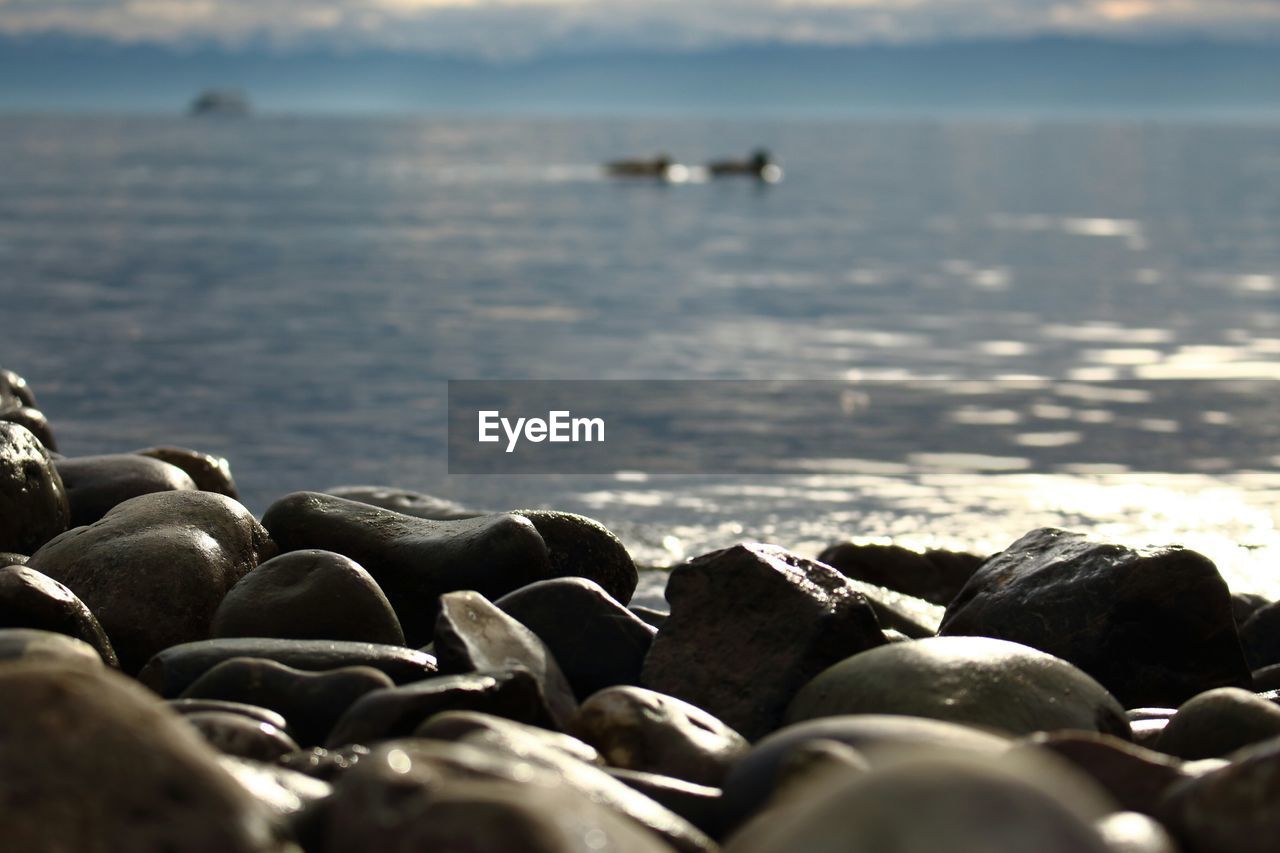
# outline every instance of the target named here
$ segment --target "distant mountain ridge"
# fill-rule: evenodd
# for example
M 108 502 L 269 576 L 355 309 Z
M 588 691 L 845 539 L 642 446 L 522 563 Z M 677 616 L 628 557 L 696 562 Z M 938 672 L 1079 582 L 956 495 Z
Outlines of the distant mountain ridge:
M 554 55 L 504 63 L 434 55 L 386 52 L 273 51 L 264 47 L 228 49 L 202 45 L 179 49 L 57 37 L 0 38 L 0 110 L 180 113 L 195 93 L 212 86 L 247 90 L 262 113 L 368 112 L 538 113 L 594 115 L 837 116 L 982 112 L 998 114 L 1237 115 L 1280 117 L 1280 43 L 1144 42 L 1054 38 L 829 48 L 760 44 L 694 52 L 637 51 Z

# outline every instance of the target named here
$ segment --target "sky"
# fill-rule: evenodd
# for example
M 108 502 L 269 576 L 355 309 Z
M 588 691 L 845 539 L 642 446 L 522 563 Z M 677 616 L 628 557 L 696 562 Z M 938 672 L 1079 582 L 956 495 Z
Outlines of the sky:
M 615 47 L 690 50 L 759 42 L 828 46 L 1050 36 L 1079 36 L 1152 39 L 1193 38 L 1234 41 L 1280 39 L 1280 0 L 0 0 L 0 36 L 84 36 L 132 44 L 249 46 L 283 49 L 393 50 L 517 60 L 540 55 Z

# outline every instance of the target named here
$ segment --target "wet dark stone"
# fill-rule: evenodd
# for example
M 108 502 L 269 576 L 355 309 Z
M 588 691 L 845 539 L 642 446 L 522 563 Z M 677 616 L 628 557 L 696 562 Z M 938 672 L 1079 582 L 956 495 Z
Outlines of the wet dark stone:
M 1236 688 L 1220 688 L 1197 695 L 1182 705 L 1165 728 L 1157 746 L 1161 751 L 1188 760 L 1220 757 L 1261 741 L 1280 736 L 1280 707 L 1250 692 Z
M 577 853 L 587 850 L 600 853 L 661 853 L 672 849 L 638 822 L 593 799 L 549 768 L 523 766 L 517 775 L 507 757 L 483 749 L 434 741 L 391 744 L 378 750 L 341 777 L 324 809 L 323 832 L 331 851 L 377 850 L 381 853 L 419 853 L 426 850 L 477 853 Z M 690 853 L 704 848 L 686 847 Z
M 638 581 L 637 568 L 623 544 L 611 531 L 592 519 L 571 513 L 543 510 L 519 510 L 514 512 L 532 522 L 548 548 L 551 566 L 551 577 L 582 577 L 594 581 L 623 606 L 630 602 Z
M 602 764 L 603 760 L 595 748 L 573 736 L 483 713 L 466 711 L 448 711 L 433 715 L 414 731 L 413 737 L 451 741 L 455 742 L 480 733 L 488 733 L 500 738 L 535 738 L 547 746 L 561 751 L 573 758 L 591 764 Z
M 38 406 L 34 393 L 24 378 L 10 370 L 0 368 L 0 409 L 6 409 L 25 406 L 34 408 Z
M 317 672 L 300 670 L 266 659 L 232 658 L 209 669 L 182 693 L 183 698 L 223 699 L 268 708 L 281 714 L 289 723 L 291 731 L 301 745 L 308 746 L 322 743 L 339 718 L 362 696 L 374 690 L 394 687 L 388 675 L 370 667 L 348 667 Z
M 885 642 L 872 608 L 844 576 L 827 566 L 798 557 L 772 545 L 738 545 L 694 559 L 673 569 L 665 591 L 672 613 L 654 641 L 642 671 L 642 686 L 686 700 L 719 718 L 749 739 L 757 739 L 778 727 L 793 693 L 820 671 L 839 660 Z
M 37 409 L 29 407 L 20 407 L 11 409 L 0 411 L 0 420 L 18 424 L 25 427 L 51 452 L 56 452 L 58 448 L 56 440 L 51 427 L 44 413 Z
M 1267 666 L 1280 664 L 1280 603 L 1270 603 L 1259 608 L 1242 623 L 1240 629 L 1240 637 L 1248 664 L 1251 669 L 1260 669 Z
M 1136 550 L 1117 545 L 1090 542 L 1081 535 L 1050 529 L 1032 531 L 983 565 L 948 608 L 940 634 L 997 637 L 1035 647 L 1075 664 L 1107 687 L 1126 707 L 1177 705 L 1199 692 L 1222 686 L 1249 687 L 1251 682 L 1234 621 L 1229 590 L 1212 562 L 1198 553 L 1178 547 Z
M 89 670 L 41 665 L 0 666 L 0 805 L 4 814 L 4 848 L 15 851 L 169 851 L 179 853 L 282 853 L 293 848 L 278 842 L 273 816 L 218 764 L 217 755 L 194 730 L 145 690 L 109 669 Z
M 335 487 L 325 490 L 326 494 L 429 520 L 454 520 L 474 518 L 490 514 L 486 512 L 468 508 L 447 499 L 392 487 L 351 485 Z
M 41 662 L 80 666 L 92 669 L 102 668 L 104 662 L 98 650 L 85 642 L 65 634 L 36 629 L 20 628 L 0 628 L 0 662 L 9 663 L 20 661 L 27 662 Z
M 930 637 L 936 634 L 945 612 L 943 608 L 907 594 L 850 578 L 849 582 L 853 589 L 864 597 L 871 606 L 888 640 L 890 631 L 896 632 L 907 638 L 916 639 Z
M 299 751 L 280 757 L 276 763 L 280 766 L 328 782 L 332 782 L 371 753 L 370 748 L 359 744 L 352 744 L 341 748 L 329 749 L 318 747 Z
M 183 715 L 185 720 L 197 729 L 213 747 L 226 754 L 261 761 L 268 762 L 299 749 L 298 745 L 284 732 L 271 724 L 252 719 L 242 714 L 219 711 L 200 711 Z
M 65 487 L 47 450 L 31 432 L 21 425 L 0 421 L 0 551 L 30 554 L 69 527 L 70 511 Z
M 179 468 L 189 476 L 199 490 L 214 492 L 238 500 L 239 494 L 232 475 L 229 462 L 226 458 L 185 448 L 163 446 L 146 448 L 134 451 L 134 454 L 159 460 Z
M 363 566 L 379 584 L 396 611 L 409 644 L 419 646 L 431 641 L 440 595 L 456 590 L 474 590 L 492 599 L 553 574 L 547 547 L 533 523 L 519 515 L 503 514 L 451 521 L 431 521 L 324 494 L 302 492 L 283 497 L 269 508 L 262 521 L 283 550 L 322 549 L 343 554 Z
M 744 738 L 719 720 L 701 709 L 675 698 L 641 688 L 613 687 L 595 694 L 582 704 L 570 730 L 580 738 L 598 749 L 607 762 L 614 767 L 663 775 L 706 786 L 719 786 L 732 766 L 749 748 Z
M 165 649 L 153 657 L 138 675 L 140 681 L 162 696 L 176 697 L 212 667 L 234 658 L 263 658 L 300 670 L 315 671 L 331 670 L 349 667 L 371 667 L 386 674 L 397 684 L 407 684 L 436 675 L 435 658 L 419 651 L 398 646 L 322 640 L 287 640 L 264 638 L 228 638 L 188 643 Z
M 1017 735 L 1066 729 L 1101 732 L 1129 738 L 1130 727 L 1123 708 L 1098 682 L 1067 662 L 1027 646 L 985 637 L 936 637 L 885 646 L 848 658 L 822 672 L 797 692 L 787 711 L 787 722 L 793 723 L 820 717 L 850 714 L 902 714 L 986 727 Z
M 251 795 L 276 816 L 288 819 L 297 816 L 305 809 L 326 799 L 333 791 L 327 782 L 281 766 L 247 758 L 225 754 L 218 757 L 218 764 L 230 775 Z
M 213 699 L 193 699 L 183 698 L 166 700 L 166 705 L 175 712 L 183 715 L 207 712 L 218 712 L 239 714 L 253 720 L 271 725 L 283 731 L 289 731 L 289 726 L 285 717 L 271 709 L 239 702 Z
M 1160 823 L 1147 815 L 1129 811 L 1113 813 L 1093 824 L 1112 853 L 1180 853 L 1178 845 Z
M 1252 672 L 1254 690 L 1258 692 L 1264 692 L 1280 690 L 1280 664 L 1275 664 L 1257 669 Z
M 1231 597 L 1233 615 L 1238 626 L 1242 627 L 1248 619 L 1257 611 L 1271 602 L 1263 596 L 1251 593 L 1233 593 Z
M 661 629 L 665 623 L 669 615 L 668 611 L 657 610 L 646 606 L 632 604 L 628 606 L 628 610 L 649 625 L 656 629 Z
M 89 609 L 64 585 L 30 568 L 22 566 L 0 567 L 0 628 L 30 628 L 65 634 L 88 643 L 96 650 L 106 664 L 114 667 L 118 666 L 118 660 L 105 633 Z
M 828 564 L 850 578 L 904 593 L 944 607 L 955 597 L 985 558 L 977 555 L 943 550 L 929 550 L 921 553 L 896 545 L 844 543 L 830 545 L 818 557 L 819 561 Z
M 227 593 L 214 616 L 210 632 L 213 637 L 270 637 L 294 639 L 321 639 L 404 645 L 404 636 L 396 614 L 380 587 L 359 564 L 340 554 L 316 550 L 303 550 L 283 554 L 266 561 L 244 577 Z
M 1280 810 L 1274 806 L 1280 799 L 1280 740 L 1272 740 L 1234 756 L 1230 763 L 1188 780 L 1171 790 L 1163 806 L 1163 822 L 1173 833 L 1187 853 L 1274 853 L 1276 840 L 1280 835 Z
M 325 742 L 330 747 L 356 743 L 367 744 L 410 735 L 422 722 L 443 711 L 460 710 L 476 711 L 548 728 L 555 728 L 537 681 L 526 669 L 516 669 L 508 672 L 475 673 L 437 677 L 394 688 L 372 691 L 359 698 L 336 723 Z
M 1182 769 L 1182 762 L 1163 753 L 1141 747 L 1108 735 L 1080 732 L 1059 732 L 1033 735 L 1025 741 L 1032 747 L 1050 751 L 1085 773 L 1109 793 L 1119 806 L 1127 810 L 1158 816 L 1163 799 L 1171 788 L 1191 776 Z
M 108 455 L 64 458 L 56 461 L 55 465 L 67 491 L 72 527 L 92 524 L 105 516 L 112 508 L 129 499 L 142 495 L 172 491 L 195 491 L 196 486 L 189 476 L 179 468 L 159 460 L 131 454 Z
M 126 673 L 136 673 L 153 655 L 174 645 L 207 638 L 213 615 L 226 592 L 261 561 L 274 555 L 275 547 L 263 529 L 245 507 L 225 496 L 198 491 L 171 491 L 139 496 L 114 507 L 101 521 L 63 533 L 33 554 L 28 565 L 68 586 L 89 607 L 107 633 Z
M 0 566 L 25 566 L 29 559 L 27 555 L 20 554 L 12 552 L 0 552 Z
M 457 591 L 441 596 L 433 646 L 441 673 L 454 674 L 484 671 L 501 671 L 522 667 L 534 677 L 555 728 L 564 730 L 573 719 L 577 706 L 572 689 L 546 645 L 531 631 L 475 591 Z
M 1134 744 L 1147 749 L 1156 750 L 1161 736 L 1168 723 L 1168 719 L 1146 719 L 1137 721 L 1131 723 L 1131 739 Z
M 496 606 L 526 626 L 546 644 L 580 700 L 608 686 L 636 683 L 656 630 L 624 607 L 593 581 L 583 578 L 558 578 L 532 584 L 508 594 L 495 602 Z
M 712 838 L 719 837 L 724 830 L 721 811 L 722 791 L 718 788 L 696 784 L 676 778 L 651 773 L 606 766 L 605 771 L 613 778 L 624 783 L 673 812 Z
M 724 813 L 729 824 L 735 824 L 756 813 L 775 791 L 788 760 L 799 750 L 818 741 L 833 741 L 854 748 L 875 767 L 883 755 L 892 759 L 902 753 L 936 755 L 962 754 L 990 760 L 1007 750 L 1010 742 L 1007 738 L 985 731 L 953 723 L 914 717 L 879 715 L 854 715 L 823 718 L 783 728 L 755 744 L 749 752 L 734 764 L 724 784 Z

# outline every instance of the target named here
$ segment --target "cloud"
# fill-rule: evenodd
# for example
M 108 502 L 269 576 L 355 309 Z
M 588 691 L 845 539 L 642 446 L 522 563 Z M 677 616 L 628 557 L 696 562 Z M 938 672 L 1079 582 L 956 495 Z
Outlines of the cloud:
M 54 33 L 99 37 L 128 42 L 190 43 L 211 41 L 228 45 L 266 41 L 282 47 L 323 45 L 338 48 L 387 48 L 508 57 L 567 50 L 618 47 L 690 48 L 763 41 L 827 44 L 851 44 L 1054 34 L 1138 36 L 1280 37 L 1280 0 L 0 0 L 0 34 Z

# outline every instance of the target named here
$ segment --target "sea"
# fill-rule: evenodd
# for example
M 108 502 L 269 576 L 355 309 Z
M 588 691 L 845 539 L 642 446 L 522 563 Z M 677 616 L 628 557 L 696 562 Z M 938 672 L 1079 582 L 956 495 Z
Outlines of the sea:
M 994 553 L 1033 527 L 1053 525 L 1128 544 L 1182 544 L 1212 556 L 1234 589 L 1280 596 L 1280 123 L 1009 119 L 762 121 L 260 116 L 242 120 L 112 116 L 0 115 L 0 364 L 27 377 L 68 456 L 119 452 L 162 443 L 226 455 L 248 506 L 258 513 L 289 491 L 368 483 L 420 491 L 485 510 L 548 507 L 589 514 L 616 531 L 642 565 L 663 566 L 742 540 L 773 541 L 810 556 L 840 539 Z M 953 435 L 1000 429 L 1005 451 L 974 454 L 921 445 L 894 459 L 817 458 L 791 473 L 449 475 L 445 449 L 445 386 L 449 379 L 833 380 L 937 389 L 937 399 L 897 413 L 904 428 L 945 421 Z M 609 178 L 602 162 L 665 153 L 686 165 L 739 156 L 766 146 L 785 170 L 781 182 L 691 177 L 680 183 Z M 1130 421 L 1123 447 L 1092 438 L 1094 426 L 1121 422 L 1155 388 L 1160 412 Z M 1016 380 L 1036 389 L 1011 403 L 992 403 L 990 392 Z M 987 395 L 950 404 L 960 388 Z

